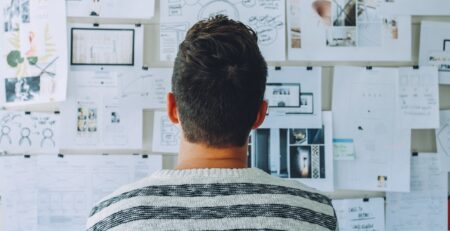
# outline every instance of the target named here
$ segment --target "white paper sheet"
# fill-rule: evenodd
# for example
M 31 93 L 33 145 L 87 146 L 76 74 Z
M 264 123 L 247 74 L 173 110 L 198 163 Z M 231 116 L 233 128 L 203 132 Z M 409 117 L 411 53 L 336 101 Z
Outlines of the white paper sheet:
M 177 0 L 173 1 L 160 1 L 160 21 L 161 25 L 160 36 L 160 60 L 169 61 L 174 60 L 177 54 L 178 46 L 183 40 L 188 29 L 198 21 L 215 15 L 222 14 L 227 15 L 229 18 L 241 21 L 255 30 L 258 35 L 258 39 L 261 51 L 264 56 L 267 60 L 276 61 L 285 60 L 285 2 L 281 0 L 249 1 L 237 1 L 197 0 L 193 1 L 189 0 Z
M 450 172 L 450 110 L 443 110 L 445 111 L 440 111 L 440 128 L 436 130 L 436 137 L 437 151 L 442 154 L 442 161 L 444 169 L 445 169 Z
M 2 76 L 0 79 L 0 104 L 7 106 L 13 106 L 64 101 L 66 96 L 68 63 L 67 54 L 67 39 L 66 34 L 61 32 L 66 31 L 66 20 L 65 3 L 59 0 L 24 1 L 14 0 L 8 1 L 1 1 L 0 6 L 2 10 L 2 27 L 0 31 L 2 61 L 0 65 L 2 72 Z
M 125 105 L 133 104 L 136 107 L 144 109 L 165 109 L 167 101 L 167 93 L 171 91 L 171 81 L 172 69 L 168 68 L 151 68 L 151 69 L 122 73 L 119 77 L 121 102 Z
M 61 148 L 74 149 L 115 149 L 119 148 L 136 149 L 142 149 L 142 142 L 143 110 L 132 105 L 125 105 L 121 104 L 119 94 L 117 72 L 73 71 L 71 75 L 68 100 L 61 107 L 63 136 L 61 142 Z
M 392 68 L 375 68 L 371 70 L 358 67 L 335 67 L 333 93 L 333 133 L 335 139 L 353 139 L 356 159 L 347 161 L 335 161 L 335 187 L 341 189 L 367 190 L 374 191 L 409 191 L 411 143 L 411 130 L 401 128 L 397 115 L 398 102 L 397 89 L 398 69 Z
M 3 111 L 0 110 L 0 150 L 15 154 L 22 153 L 54 153 L 59 151 L 59 139 L 60 135 L 59 131 L 60 117 L 58 114 L 50 113 L 41 113 L 33 112 L 27 113 L 23 112 Z
M 294 67 L 283 67 L 277 71 L 275 67 L 270 67 L 269 70 L 265 97 L 269 105 L 268 113 L 264 122 L 260 128 L 290 128 L 294 127 L 303 128 L 321 128 L 322 124 L 322 118 L 321 105 L 322 101 L 321 94 L 321 67 L 315 67 L 310 70 L 306 68 Z
M 439 95 L 438 72 L 436 67 L 426 66 L 422 66 L 418 69 L 408 68 L 400 68 L 399 71 L 398 98 L 399 96 L 399 117 L 404 128 L 420 129 L 437 128 L 439 127 Z
M 434 65 L 438 67 L 439 71 L 439 80 L 441 84 L 450 84 L 450 23 L 446 22 L 442 22 L 422 21 L 421 24 L 420 47 L 419 56 L 419 65 Z
M 128 71 L 143 67 L 143 57 L 144 31 L 143 26 L 124 24 L 69 24 L 68 35 L 71 42 L 70 51 L 71 71 L 82 70 L 91 70 Z
M 2 224 L 1 230 L 21 231 L 25 230 L 58 231 L 63 227 L 65 231 L 75 231 L 84 230 L 88 215 L 94 204 L 123 185 L 134 182 L 162 168 L 162 157 L 151 155 L 147 157 L 130 155 L 120 155 L 114 156 L 106 155 L 65 155 L 61 158 L 56 156 L 44 156 L 32 156 L 28 160 L 23 157 L 0 157 L 1 184 L 0 195 L 2 195 L 2 219 L 9 221 Z
M 385 0 L 383 6 L 383 12 L 386 12 L 387 14 L 400 15 L 441 15 L 445 16 L 449 15 L 450 1 L 446 0 L 425 0 L 427 1 L 419 0 Z
M 6 157 L 0 157 L 0 193 L 1 201 L 0 205 L 1 217 L 0 230 L 16 231 L 31 230 L 37 230 L 37 206 L 36 202 L 37 198 L 37 182 L 35 177 L 36 169 L 36 158 L 24 158 L 24 156 L 8 156 Z
M 100 0 L 66 0 L 67 6 L 67 13 L 69 17 L 84 17 L 107 18 L 120 18 L 143 19 L 150 19 L 154 16 L 155 6 L 155 0 L 134 0 L 130 1 L 118 0 L 106 0 L 108 1 Z
M 447 231 L 448 181 L 447 171 L 444 171 L 441 166 L 441 161 L 440 154 L 432 153 L 421 153 L 417 156 L 413 156 L 411 163 L 411 192 L 407 193 L 386 193 L 387 200 L 386 207 L 386 224 L 387 230 L 394 231 L 420 231 L 424 230 Z
M 179 153 L 180 136 L 182 135 L 181 128 L 179 124 L 173 124 L 169 119 L 167 112 L 163 111 L 155 111 L 154 113 L 153 134 L 152 151 L 158 153 Z
M 339 231 L 385 231 L 385 221 L 384 198 L 368 198 L 368 200 L 362 199 L 334 200 L 332 202 L 334 208 L 338 219 Z
M 332 1 L 314 0 L 287 0 L 288 34 L 288 58 L 292 60 L 315 61 L 407 61 L 411 61 L 411 16 L 393 16 L 383 15 L 380 9 L 380 0 L 369 1 L 363 0 L 336 0 Z
M 323 128 L 306 128 L 294 127 L 287 129 L 280 129 L 276 128 L 268 129 L 257 129 L 250 140 L 252 140 L 250 146 L 253 151 L 250 158 L 251 167 L 259 168 L 267 172 L 271 175 L 298 180 L 308 186 L 322 191 L 326 191 L 330 192 L 334 191 L 332 131 L 332 112 L 323 112 Z

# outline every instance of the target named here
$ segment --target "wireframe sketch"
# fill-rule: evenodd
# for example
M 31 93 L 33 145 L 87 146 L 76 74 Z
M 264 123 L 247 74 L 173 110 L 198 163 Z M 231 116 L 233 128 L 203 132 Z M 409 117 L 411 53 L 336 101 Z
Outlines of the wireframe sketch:
M 134 65 L 134 45 L 135 29 L 107 29 L 85 28 L 72 28 L 71 33 L 72 44 L 71 51 L 71 65 L 126 65 L 130 66 Z
M 0 149 L 14 154 L 17 153 L 31 152 L 46 153 L 53 153 L 58 147 L 58 143 L 56 131 L 58 130 L 59 120 L 59 115 L 48 113 L 28 113 L 20 112 L 0 111 Z
M 67 42 L 65 33 L 58 33 L 66 28 L 65 4 L 61 1 L 51 0 L 29 1 L 31 0 L 9 0 L 2 1 L 3 19 L 4 28 L 1 32 L 2 44 L 0 49 L 5 60 L 1 63 L 2 73 L 5 83 L 5 89 L 0 89 L 5 92 L 7 105 L 20 104 L 40 103 L 52 101 L 59 101 L 64 99 L 66 88 L 65 84 L 67 76 L 66 47 Z
M 162 41 L 160 53 L 161 59 L 171 58 L 172 59 L 176 56 L 178 43 L 174 43 L 175 34 L 167 31 L 168 28 L 163 26 L 168 24 L 177 25 L 187 24 L 187 29 L 198 21 L 218 15 L 225 15 L 232 19 L 238 20 L 243 22 L 250 26 L 258 35 L 258 41 L 264 56 L 270 60 L 283 60 L 284 56 L 283 51 L 285 35 L 284 31 L 285 23 L 285 2 L 281 0 L 262 1 L 252 0 L 239 1 L 231 0 L 177 0 L 173 1 L 162 1 L 160 6 L 162 31 L 160 41 Z M 171 36 L 172 40 L 166 41 L 162 38 Z M 184 38 L 185 34 L 180 37 Z
M 178 146 L 179 144 L 179 140 L 180 132 L 178 128 L 173 124 L 169 120 L 167 117 L 162 117 L 161 120 L 161 145 L 166 146 Z

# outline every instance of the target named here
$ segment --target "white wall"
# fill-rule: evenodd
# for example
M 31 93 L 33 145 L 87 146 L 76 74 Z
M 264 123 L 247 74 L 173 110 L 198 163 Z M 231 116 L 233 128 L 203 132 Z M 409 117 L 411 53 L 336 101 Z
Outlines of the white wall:
M 332 99 L 333 65 L 340 65 L 375 66 L 410 66 L 418 63 L 418 55 L 420 35 L 420 21 L 425 19 L 429 20 L 450 21 L 450 17 L 413 17 L 413 53 L 413 58 L 411 62 L 298 62 L 290 61 L 269 63 L 269 65 L 286 66 L 323 66 L 322 97 L 322 106 L 323 110 L 331 110 Z M 144 64 L 150 67 L 171 67 L 172 63 L 159 61 L 159 0 L 157 0 L 156 11 L 154 19 L 147 21 L 143 21 L 145 31 L 144 46 Z M 420 152 L 436 152 L 436 143 L 434 135 L 434 130 L 414 130 L 412 134 L 412 150 Z M 144 120 L 144 152 L 151 153 L 151 142 L 153 113 L 150 111 L 145 111 Z M 334 198 L 354 198 L 363 197 L 384 196 L 384 193 L 353 191 L 339 191 L 329 195 Z M 450 86 L 440 86 L 440 99 L 441 109 L 450 109 Z M 173 168 L 176 163 L 176 155 L 165 155 L 163 164 L 164 168 Z M 138 23 L 134 21 L 107 20 L 109 21 L 100 20 L 99 23 Z M 94 21 L 90 19 L 84 19 L 70 18 L 68 22 L 86 22 L 93 23 Z M 64 153 L 78 153 L 73 150 L 64 150 Z M 118 153 L 123 153 L 128 150 L 116 151 Z

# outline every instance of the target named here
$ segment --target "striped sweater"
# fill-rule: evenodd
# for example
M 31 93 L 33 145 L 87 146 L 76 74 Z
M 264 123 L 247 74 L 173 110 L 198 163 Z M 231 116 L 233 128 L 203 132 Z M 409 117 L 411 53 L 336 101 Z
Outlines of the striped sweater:
M 314 190 L 295 181 L 285 180 L 271 176 L 259 169 L 197 169 L 193 170 L 162 170 L 138 182 L 121 188 L 104 199 L 93 208 L 87 223 L 87 231 L 104 231 L 185 230 L 312 230 L 317 231 L 337 229 L 337 221 L 330 199 Z

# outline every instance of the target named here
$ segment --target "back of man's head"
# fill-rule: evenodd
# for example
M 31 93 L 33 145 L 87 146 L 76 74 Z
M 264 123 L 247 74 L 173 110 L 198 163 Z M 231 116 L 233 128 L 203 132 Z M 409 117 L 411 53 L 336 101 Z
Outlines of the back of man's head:
M 257 117 L 258 112 L 263 101 L 267 74 L 267 65 L 258 47 L 256 33 L 246 25 L 223 16 L 216 16 L 209 19 L 198 22 L 189 30 L 184 41 L 180 45 L 178 55 L 176 59 L 172 81 L 172 89 L 175 99 L 179 118 L 185 138 L 190 143 L 200 143 L 212 147 L 221 148 L 237 146 L 242 146 L 246 143 L 250 131 Z

